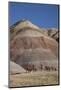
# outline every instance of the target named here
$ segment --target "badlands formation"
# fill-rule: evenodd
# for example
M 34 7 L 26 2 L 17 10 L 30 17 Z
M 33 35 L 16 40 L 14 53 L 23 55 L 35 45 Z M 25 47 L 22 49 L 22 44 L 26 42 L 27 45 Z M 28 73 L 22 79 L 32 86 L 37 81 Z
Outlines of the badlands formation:
M 14 72 L 18 72 L 19 70 L 19 73 L 27 71 L 34 71 L 49 70 L 56 70 L 54 71 L 58 70 L 58 38 L 59 40 L 58 34 L 58 30 L 53 28 L 49 29 L 46 29 L 48 30 L 39 27 L 31 23 L 30 21 L 26 20 L 22 20 L 20 21 L 19 21 L 10 27 L 10 71 L 14 73 Z M 17 66 L 17 70 L 16 68 Z

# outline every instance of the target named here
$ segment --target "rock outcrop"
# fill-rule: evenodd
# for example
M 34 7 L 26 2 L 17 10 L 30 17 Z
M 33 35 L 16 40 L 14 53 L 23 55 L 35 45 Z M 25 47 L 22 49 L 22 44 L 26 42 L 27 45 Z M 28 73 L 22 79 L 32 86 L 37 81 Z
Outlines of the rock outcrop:
M 10 29 L 10 59 L 21 66 L 26 69 L 26 68 L 31 67 L 30 65 L 32 65 L 32 68 L 35 67 L 38 71 L 40 68 L 41 63 L 43 66 L 44 68 L 46 64 L 46 66 L 54 67 L 58 69 L 58 42 L 56 41 L 58 38 L 58 36 L 57 31 L 46 30 L 44 33 L 44 30 L 43 30 L 30 22 L 31 21 L 25 20 L 21 21 L 20 21 L 13 25 Z M 29 66 L 27 67 L 24 66 Z M 57 37 L 56 35 L 57 33 Z

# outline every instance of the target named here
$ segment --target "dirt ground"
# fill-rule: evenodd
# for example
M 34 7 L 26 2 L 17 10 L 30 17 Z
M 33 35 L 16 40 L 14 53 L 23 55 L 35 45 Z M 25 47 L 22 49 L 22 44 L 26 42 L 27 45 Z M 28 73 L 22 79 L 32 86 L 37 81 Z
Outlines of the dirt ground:
M 57 85 L 58 83 L 58 71 L 37 71 L 35 72 L 31 71 L 33 72 L 29 72 L 18 74 L 10 75 L 9 79 L 10 77 L 9 83 L 9 87 L 16 87 L 29 86 L 43 85 Z

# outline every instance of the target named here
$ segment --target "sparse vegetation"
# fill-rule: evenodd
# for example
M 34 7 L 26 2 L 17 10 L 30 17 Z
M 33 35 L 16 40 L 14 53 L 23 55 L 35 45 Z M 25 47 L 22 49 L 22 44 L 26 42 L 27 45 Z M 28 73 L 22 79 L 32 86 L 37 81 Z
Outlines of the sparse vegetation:
M 33 72 L 20 74 L 10 75 L 10 79 L 11 83 L 10 81 L 10 87 L 14 87 L 27 86 L 41 85 L 53 85 L 58 84 L 58 72 L 57 71 L 53 71 L 47 72 L 49 71 L 45 72 L 47 71 L 40 71 L 42 72 L 38 71 L 37 72 Z

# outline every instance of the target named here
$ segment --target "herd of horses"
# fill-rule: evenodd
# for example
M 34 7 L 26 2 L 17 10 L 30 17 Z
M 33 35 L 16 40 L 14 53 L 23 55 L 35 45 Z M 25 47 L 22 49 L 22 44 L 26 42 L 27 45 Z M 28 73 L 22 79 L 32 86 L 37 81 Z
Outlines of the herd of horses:
M 28 72 L 40 70 L 41 72 L 42 70 L 49 71 L 57 71 L 57 68 L 52 66 L 49 66 L 45 65 L 45 66 L 42 64 L 39 65 L 39 67 L 35 67 L 37 66 L 33 64 L 24 64 L 21 66 L 25 69 L 27 70 L 25 71 L 29 71 Z

